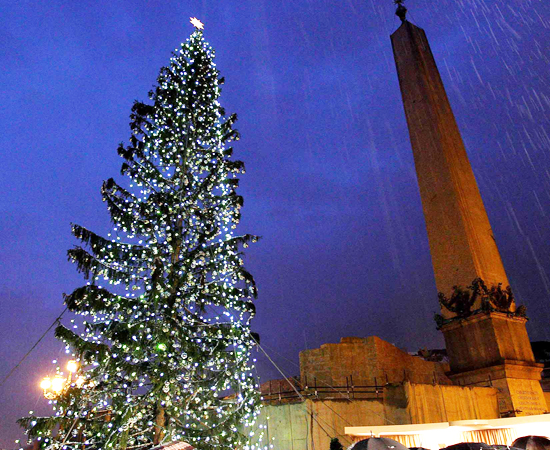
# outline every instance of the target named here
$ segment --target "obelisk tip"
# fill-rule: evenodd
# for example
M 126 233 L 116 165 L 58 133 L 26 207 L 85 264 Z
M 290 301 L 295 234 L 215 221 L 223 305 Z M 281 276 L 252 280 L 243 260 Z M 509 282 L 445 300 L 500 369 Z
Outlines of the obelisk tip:
M 407 9 L 403 3 L 404 0 L 394 0 L 394 4 L 396 4 L 397 8 L 395 14 L 400 18 L 402 22 L 406 22 L 406 17 Z

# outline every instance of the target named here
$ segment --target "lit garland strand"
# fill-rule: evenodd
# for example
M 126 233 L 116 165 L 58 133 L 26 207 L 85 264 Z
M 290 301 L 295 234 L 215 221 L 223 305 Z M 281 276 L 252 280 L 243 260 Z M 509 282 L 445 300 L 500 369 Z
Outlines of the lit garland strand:
M 227 116 L 218 102 L 222 81 L 213 61 L 214 53 L 197 28 L 160 72 L 155 89 L 149 95 L 153 105 L 136 102 L 132 109 L 130 146 L 119 145 L 118 153 L 125 159 L 121 172 L 131 179 L 127 189 L 110 179 L 103 184 L 102 192 L 114 226 L 107 239 L 75 224 L 72 232 L 84 245 L 68 251 L 69 258 L 90 282 L 64 297 L 69 309 L 86 317 L 83 334 L 59 325 L 55 332 L 80 365 L 81 383 L 71 385 L 51 403 L 56 414 L 51 417 L 28 417 L 20 420 L 30 438 L 38 438 L 43 449 L 117 449 L 147 449 L 159 443 L 183 440 L 200 449 L 260 449 L 259 444 L 251 444 L 252 427 L 259 413 L 260 399 L 256 380 L 252 373 L 251 350 L 254 345 L 249 326 L 255 311 L 252 299 L 257 296 L 253 277 L 244 269 L 241 248 L 257 240 L 257 236 L 232 234 L 239 221 L 242 198 L 236 194 L 239 173 L 244 173 L 243 162 L 230 160 L 233 150 L 226 145 L 240 136 L 232 127 L 237 115 Z

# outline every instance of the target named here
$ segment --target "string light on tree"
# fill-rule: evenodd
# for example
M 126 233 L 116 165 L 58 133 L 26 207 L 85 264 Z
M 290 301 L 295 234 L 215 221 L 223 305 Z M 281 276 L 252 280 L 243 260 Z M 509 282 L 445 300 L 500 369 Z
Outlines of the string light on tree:
M 255 312 L 253 301 L 257 293 L 253 277 L 244 269 L 242 249 L 259 238 L 250 234 L 234 235 L 244 201 L 237 193 L 240 174 L 244 173 L 244 163 L 232 159 L 232 143 L 240 138 L 233 126 L 238 117 L 227 114 L 218 101 L 223 81 L 214 63 L 215 50 L 204 40 L 200 20 L 191 18 L 195 31 L 173 54 L 168 65 L 162 68 L 147 103 L 137 102 L 132 106 L 130 144 L 119 144 L 118 153 L 124 160 L 121 171 L 127 181 L 106 180 L 101 190 L 113 223 L 112 231 L 105 238 L 76 223 L 71 229 L 82 245 L 68 251 L 69 258 L 89 282 L 64 297 L 68 308 L 84 319 L 82 332 L 59 325 L 55 336 L 65 342 L 68 353 L 73 355 L 80 378 L 59 388 L 55 378 L 42 382 L 57 393 L 49 399 L 55 411 L 51 417 L 30 416 L 20 420 L 31 439 L 38 439 L 43 450 L 87 448 L 147 450 L 158 444 L 182 440 L 199 449 L 259 449 L 259 444 L 249 442 L 261 403 L 250 350 L 256 345 L 249 326 Z

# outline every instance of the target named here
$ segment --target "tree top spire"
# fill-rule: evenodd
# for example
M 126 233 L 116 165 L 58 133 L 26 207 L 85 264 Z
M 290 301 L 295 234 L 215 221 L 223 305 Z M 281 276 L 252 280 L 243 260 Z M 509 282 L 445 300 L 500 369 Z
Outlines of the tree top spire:
M 202 30 L 204 29 L 204 25 L 200 20 L 195 17 L 191 17 L 190 20 L 191 24 L 197 29 Z

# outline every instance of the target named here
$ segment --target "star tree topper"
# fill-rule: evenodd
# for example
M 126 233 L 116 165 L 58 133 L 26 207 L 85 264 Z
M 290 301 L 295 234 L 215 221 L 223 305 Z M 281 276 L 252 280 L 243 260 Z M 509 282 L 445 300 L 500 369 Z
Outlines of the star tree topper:
M 195 17 L 191 17 L 190 20 L 191 24 L 196 28 L 200 30 L 204 30 L 204 26 L 202 22 Z

